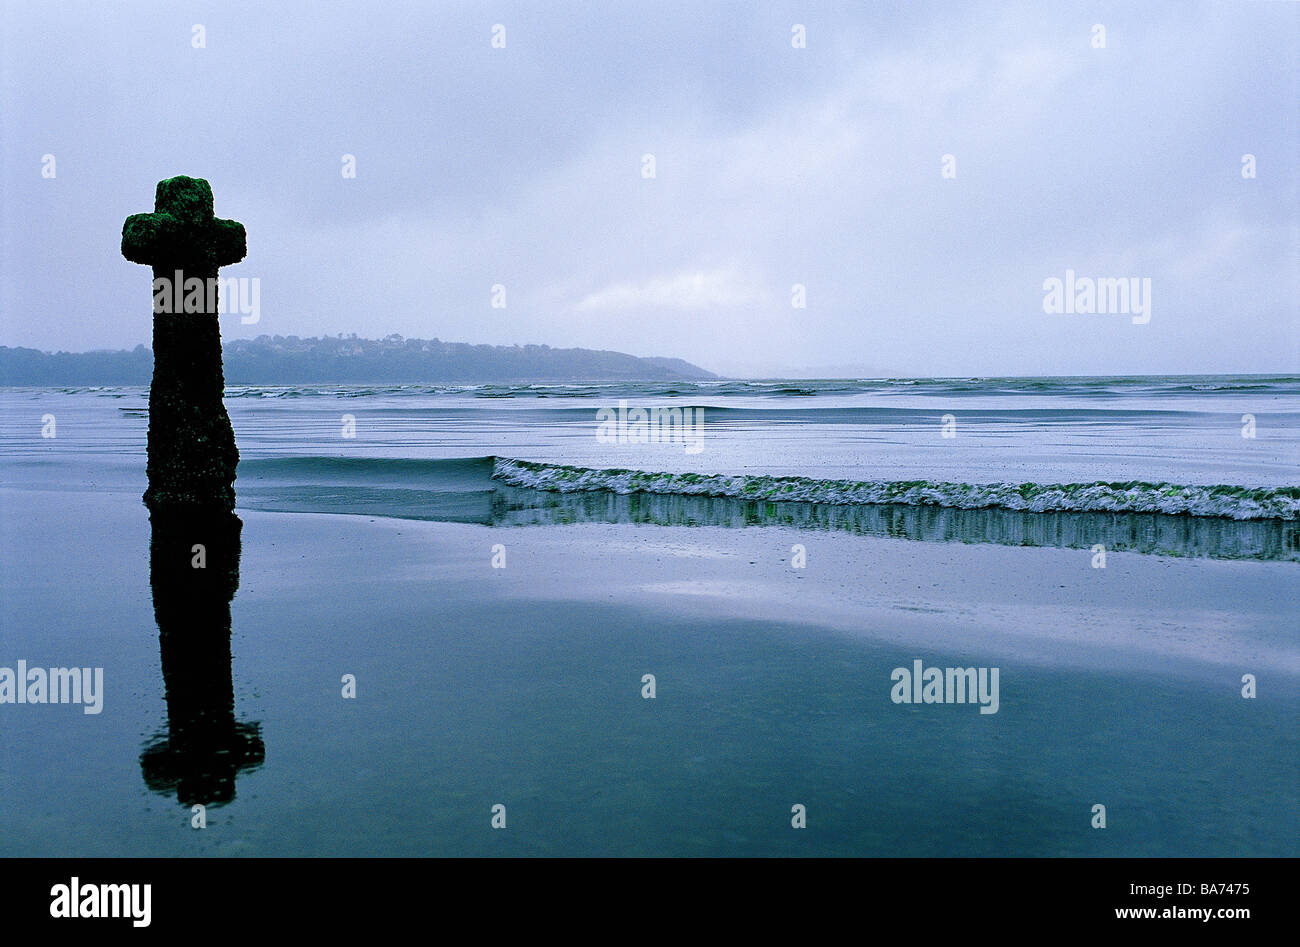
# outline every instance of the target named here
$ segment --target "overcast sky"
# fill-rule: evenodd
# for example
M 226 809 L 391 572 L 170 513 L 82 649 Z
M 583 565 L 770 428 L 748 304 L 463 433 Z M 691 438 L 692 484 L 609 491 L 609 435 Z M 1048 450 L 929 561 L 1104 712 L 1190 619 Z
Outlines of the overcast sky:
M 209 179 L 219 214 L 247 225 L 248 258 L 222 275 L 260 279 L 260 323 L 222 317 L 224 337 L 358 333 L 501 344 L 543 343 L 675 356 L 730 374 L 986 375 L 1300 371 L 1297 3 L 762 3 L 480 3 L 3 3 L 3 281 L 0 344 L 75 351 L 150 344 L 150 272 L 120 257 L 123 218 L 152 208 L 156 181 L 181 173 Z M 1125 314 L 1045 314 L 1043 282 L 1070 270 L 1087 277 L 1151 279 L 1151 321 L 1138 326 Z M 506 308 L 491 307 L 492 285 L 505 285 Z M 793 284 L 806 286 L 806 309 L 792 307 Z M 356 178 L 342 176 L 343 154 L 356 157 Z M 806 49 L 792 45 L 794 23 L 806 27 Z M 1256 178 L 1242 177 L 1244 154 L 1255 155 Z M 505 26 L 505 49 L 492 48 L 494 24 Z M 943 155 L 955 158 L 955 177 L 943 177 Z

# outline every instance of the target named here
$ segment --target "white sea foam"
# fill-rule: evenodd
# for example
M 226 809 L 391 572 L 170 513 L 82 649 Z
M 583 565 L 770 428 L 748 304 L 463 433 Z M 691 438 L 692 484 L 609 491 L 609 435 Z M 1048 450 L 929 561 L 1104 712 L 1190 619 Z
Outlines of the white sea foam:
M 1250 488 L 1227 485 L 1184 485 L 1145 482 L 1050 484 L 1024 483 L 960 483 L 925 481 L 843 481 L 793 477 L 660 473 L 622 469 L 597 469 L 496 458 L 492 477 L 510 485 L 562 492 L 609 491 L 620 494 L 643 493 L 831 504 L 883 504 L 932 505 L 965 509 L 995 508 L 1029 512 L 1085 512 L 1154 513 L 1249 520 L 1264 519 L 1294 520 L 1300 517 L 1300 487 Z

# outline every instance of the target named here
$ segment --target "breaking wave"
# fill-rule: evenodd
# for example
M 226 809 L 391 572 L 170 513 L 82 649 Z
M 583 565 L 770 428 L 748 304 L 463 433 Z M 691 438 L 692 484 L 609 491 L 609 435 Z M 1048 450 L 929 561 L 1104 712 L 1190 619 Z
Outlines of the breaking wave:
M 1300 487 L 1254 488 L 1225 485 L 1183 485 L 1143 482 L 1052 484 L 1022 483 L 958 483 L 927 481 L 848 481 L 760 475 L 712 475 L 692 473 L 659 473 L 622 469 L 597 469 L 496 458 L 492 478 L 512 486 L 561 492 L 606 491 L 621 494 L 641 493 L 843 505 L 893 504 L 974 509 L 999 509 L 1021 512 L 1082 512 L 1151 513 L 1246 520 L 1295 520 L 1300 517 Z

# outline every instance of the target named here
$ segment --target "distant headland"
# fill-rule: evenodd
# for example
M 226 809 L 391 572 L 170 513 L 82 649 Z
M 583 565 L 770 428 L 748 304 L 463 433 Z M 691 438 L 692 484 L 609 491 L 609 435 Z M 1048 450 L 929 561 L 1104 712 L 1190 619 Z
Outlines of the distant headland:
M 619 352 L 576 348 L 552 348 L 546 345 L 497 346 L 410 339 L 393 334 L 377 341 L 352 336 L 305 338 L 278 335 L 228 341 L 222 346 L 226 385 L 279 385 L 311 383 L 494 384 L 643 381 L 695 381 L 716 378 L 715 374 L 678 358 L 638 357 Z M 28 348 L 0 346 L 0 386 L 85 386 L 148 385 L 153 372 L 153 352 L 141 344 L 132 350 L 51 353 Z

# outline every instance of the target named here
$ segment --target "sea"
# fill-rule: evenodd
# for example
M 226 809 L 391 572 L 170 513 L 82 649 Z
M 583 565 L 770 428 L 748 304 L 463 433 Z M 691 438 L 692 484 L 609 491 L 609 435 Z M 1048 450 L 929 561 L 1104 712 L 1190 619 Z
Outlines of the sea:
M 242 508 L 277 511 L 357 513 L 485 523 L 580 518 L 627 520 L 635 510 L 666 523 L 786 522 L 931 539 L 1073 546 L 1105 532 L 1119 547 L 1178 555 L 1297 560 L 1300 551 L 1300 376 L 1172 376 L 1125 378 L 992 378 L 433 386 L 429 385 L 230 387 L 225 394 L 241 457 L 237 490 Z M 6 481 L 33 483 L 50 463 L 88 465 L 85 476 L 97 482 L 139 482 L 148 424 L 147 388 L 0 389 L 0 441 Z
M 134 387 L 0 388 L 0 855 L 109 856 L 457 855 L 1232 856 L 1300 854 L 1300 568 L 1300 376 L 1215 376 L 785 380 L 500 385 L 228 386 L 225 400 L 241 453 L 235 490 L 242 531 L 217 543 L 172 535 L 143 508 L 149 391 Z M 894 675 L 921 666 L 1000 673 L 996 709 L 899 701 Z M 99 707 L 4 701 L 5 668 L 102 671 Z

